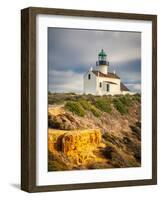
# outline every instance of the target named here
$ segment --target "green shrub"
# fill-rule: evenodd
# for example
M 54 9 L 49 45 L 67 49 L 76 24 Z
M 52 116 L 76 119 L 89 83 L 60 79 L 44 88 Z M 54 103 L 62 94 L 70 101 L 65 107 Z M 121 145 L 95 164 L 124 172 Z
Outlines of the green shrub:
M 86 100 L 80 100 L 78 101 L 85 110 L 90 110 L 92 105 L 91 104 L 91 103 Z
M 119 98 L 119 99 L 124 105 L 129 106 L 130 106 L 131 102 L 130 96 L 129 95 L 125 95 L 120 97 Z
M 72 112 L 73 113 L 74 113 L 79 116 L 83 117 L 85 115 L 85 111 L 79 102 L 68 101 L 65 105 L 65 108 Z
M 136 94 L 134 95 L 133 96 L 133 100 L 138 102 L 141 103 L 141 95 L 140 94 Z
M 86 100 L 80 100 L 79 102 L 84 109 L 92 112 L 92 114 L 96 117 L 100 117 L 101 113 L 96 107 Z
M 101 99 L 96 100 L 95 105 L 98 109 L 104 112 L 110 113 L 111 111 L 111 102 L 107 99 L 103 98 L 99 98 Z
M 126 105 L 122 103 L 123 102 L 119 99 L 114 99 L 113 103 L 116 109 L 122 114 L 127 114 L 128 113 L 128 109 Z
M 91 106 L 90 110 L 95 117 L 100 117 L 101 116 L 101 112 L 94 106 Z

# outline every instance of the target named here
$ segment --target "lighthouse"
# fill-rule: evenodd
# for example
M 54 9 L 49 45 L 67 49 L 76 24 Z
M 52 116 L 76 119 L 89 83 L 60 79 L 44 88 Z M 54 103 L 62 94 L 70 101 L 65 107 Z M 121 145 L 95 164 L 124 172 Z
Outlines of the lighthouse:
M 109 63 L 107 60 L 107 55 L 104 51 L 103 49 L 99 52 L 98 57 L 96 64 L 96 68 L 90 67 L 90 68 L 85 74 L 83 78 L 84 84 L 84 94 L 101 95 L 115 95 L 124 94 L 133 94 L 121 81 L 120 77 L 114 72 L 113 73 L 109 71 Z
M 107 54 L 104 52 L 103 48 L 98 55 L 98 61 L 96 62 L 96 66 L 97 65 L 99 69 L 98 69 L 101 73 L 106 74 L 108 74 L 109 63 L 110 62 L 106 61 Z

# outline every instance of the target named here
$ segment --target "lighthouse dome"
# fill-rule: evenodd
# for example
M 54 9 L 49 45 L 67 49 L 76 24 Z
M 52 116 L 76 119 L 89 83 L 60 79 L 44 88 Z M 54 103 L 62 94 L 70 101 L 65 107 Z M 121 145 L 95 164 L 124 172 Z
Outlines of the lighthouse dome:
M 106 58 L 107 54 L 105 53 L 103 49 L 102 49 L 98 55 L 98 62 L 96 62 L 96 65 L 99 66 L 99 71 L 105 74 L 109 73 L 108 72 L 108 68 L 109 64 L 106 60 Z
M 104 52 L 103 48 L 98 55 L 100 57 L 106 57 L 108 55 Z

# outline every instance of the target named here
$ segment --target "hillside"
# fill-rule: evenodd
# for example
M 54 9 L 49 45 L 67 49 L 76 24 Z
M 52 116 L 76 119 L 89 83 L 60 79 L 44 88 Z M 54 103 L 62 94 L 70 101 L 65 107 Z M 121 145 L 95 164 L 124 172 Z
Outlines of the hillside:
M 73 93 L 61 94 L 55 93 L 53 94 L 49 93 L 48 98 L 49 103 L 48 112 L 48 127 L 49 125 L 48 134 L 48 167 L 49 171 L 58 170 L 87 169 L 117 168 L 124 167 L 139 167 L 141 163 L 141 98 L 139 94 L 131 96 L 130 95 L 122 96 L 108 96 L 78 95 Z

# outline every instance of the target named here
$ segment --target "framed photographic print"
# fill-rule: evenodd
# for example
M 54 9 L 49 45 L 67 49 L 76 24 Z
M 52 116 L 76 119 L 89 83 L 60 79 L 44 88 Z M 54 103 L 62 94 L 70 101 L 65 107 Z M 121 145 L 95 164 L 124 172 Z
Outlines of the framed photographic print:
M 21 189 L 30 192 L 35 192 L 114 187 L 145 185 L 152 185 L 157 184 L 157 67 L 157 15 L 152 15 L 72 10 L 45 8 L 35 8 L 31 7 L 21 10 L 21 69 L 22 73 L 21 80 L 21 108 L 22 112 L 21 123 Z

